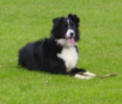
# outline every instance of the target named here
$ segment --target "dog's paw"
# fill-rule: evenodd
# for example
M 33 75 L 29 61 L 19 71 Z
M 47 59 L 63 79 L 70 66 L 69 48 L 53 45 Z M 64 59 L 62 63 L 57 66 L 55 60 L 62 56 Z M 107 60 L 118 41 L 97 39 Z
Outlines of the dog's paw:
M 87 76 L 79 74 L 75 74 L 75 78 L 81 79 L 85 79 L 88 80 L 93 78 L 95 77 L 89 76 Z
M 95 74 L 87 71 L 83 73 L 84 76 L 95 77 L 96 77 L 96 74 Z
M 93 78 L 97 76 L 93 73 L 86 71 L 88 72 L 80 73 L 75 74 L 75 78 L 81 79 L 85 79 L 88 80 Z

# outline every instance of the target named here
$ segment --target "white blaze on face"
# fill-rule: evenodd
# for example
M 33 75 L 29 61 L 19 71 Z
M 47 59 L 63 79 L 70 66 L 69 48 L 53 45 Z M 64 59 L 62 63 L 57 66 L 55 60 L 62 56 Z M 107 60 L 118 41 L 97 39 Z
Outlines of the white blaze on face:
M 66 39 L 66 44 L 69 46 L 73 46 L 75 43 L 75 38 L 74 40 L 75 35 L 74 37 L 75 33 L 73 29 L 72 30 L 69 23 L 70 21 L 71 20 L 67 19 L 68 28 L 65 35 Z
M 68 18 L 67 20 L 68 28 L 66 34 L 67 39 L 68 38 L 68 36 L 69 38 L 72 33 L 74 38 L 74 30 L 70 28 L 70 23 L 69 25 L 70 20 Z

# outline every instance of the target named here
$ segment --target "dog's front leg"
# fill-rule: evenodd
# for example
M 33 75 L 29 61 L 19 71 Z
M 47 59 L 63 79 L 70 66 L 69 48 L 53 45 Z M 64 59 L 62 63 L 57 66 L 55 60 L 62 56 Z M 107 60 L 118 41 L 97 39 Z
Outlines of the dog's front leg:
M 95 74 L 90 72 L 85 69 L 74 68 L 69 74 L 76 77 L 76 78 L 83 79 L 91 79 L 95 77 L 96 75 Z

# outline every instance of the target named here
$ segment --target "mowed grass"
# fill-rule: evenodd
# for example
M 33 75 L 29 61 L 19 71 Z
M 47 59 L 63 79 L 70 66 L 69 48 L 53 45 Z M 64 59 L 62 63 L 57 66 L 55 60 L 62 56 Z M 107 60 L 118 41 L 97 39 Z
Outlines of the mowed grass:
M 122 42 L 122 0 L 59 0 L 0 0 L 0 104 L 122 104 Z M 24 45 L 28 42 L 30 42 L 49 37 L 52 24 L 52 18 L 59 16 L 65 16 L 70 13 L 76 13 L 80 18 L 81 22 L 80 23 L 81 36 L 81 40 L 78 45 L 79 47 L 79 58 L 78 67 L 86 68 L 86 69 L 97 74 L 118 73 L 120 76 L 103 79 L 96 78 L 91 80 L 80 80 L 73 77 L 66 76 L 60 75 L 53 75 L 45 73 L 25 70 L 25 69 L 18 66 L 18 50 Z

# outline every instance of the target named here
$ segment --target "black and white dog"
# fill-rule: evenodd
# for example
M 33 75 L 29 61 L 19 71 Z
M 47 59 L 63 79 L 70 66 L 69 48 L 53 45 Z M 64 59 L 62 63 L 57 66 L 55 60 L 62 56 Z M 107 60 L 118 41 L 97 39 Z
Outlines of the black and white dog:
M 39 70 L 51 73 L 69 75 L 74 76 L 80 79 L 90 79 L 96 76 L 92 73 L 87 71 L 84 69 L 80 69 L 76 67 L 78 59 L 78 52 L 77 43 L 79 40 L 79 23 L 80 21 L 77 15 L 70 14 L 66 17 L 59 17 L 54 19 L 53 22 L 53 27 L 51 33 L 51 37 L 43 40 L 38 41 L 31 43 L 29 43 L 25 46 L 19 51 L 19 64 L 22 66 L 31 70 Z

